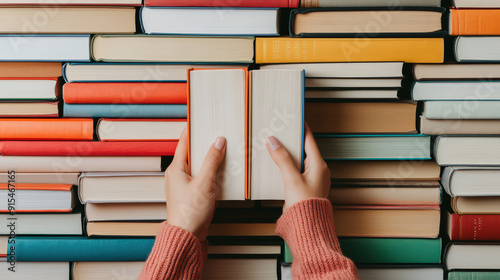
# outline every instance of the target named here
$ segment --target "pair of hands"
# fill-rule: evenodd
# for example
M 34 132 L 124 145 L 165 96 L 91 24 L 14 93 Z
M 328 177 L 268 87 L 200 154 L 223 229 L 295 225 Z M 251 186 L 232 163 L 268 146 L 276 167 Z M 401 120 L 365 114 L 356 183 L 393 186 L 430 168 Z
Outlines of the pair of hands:
M 186 130 L 184 131 L 177 147 L 173 161 L 166 171 L 166 192 L 168 223 L 182 228 L 192 233 L 202 241 L 206 239 L 208 228 L 213 217 L 216 206 L 216 181 L 217 171 L 224 157 L 226 149 L 226 140 L 222 137 L 217 138 L 210 148 L 198 175 L 195 179 L 189 175 L 188 164 L 188 143 Z M 330 172 L 320 153 L 311 130 L 306 123 L 305 145 L 304 145 L 306 156 L 304 164 L 304 173 L 300 173 L 295 166 L 288 152 L 274 136 L 267 138 L 267 148 L 273 160 L 279 167 L 283 177 L 285 189 L 284 194 L 285 198 L 284 211 L 295 203 L 312 198 L 327 198 L 331 183 Z

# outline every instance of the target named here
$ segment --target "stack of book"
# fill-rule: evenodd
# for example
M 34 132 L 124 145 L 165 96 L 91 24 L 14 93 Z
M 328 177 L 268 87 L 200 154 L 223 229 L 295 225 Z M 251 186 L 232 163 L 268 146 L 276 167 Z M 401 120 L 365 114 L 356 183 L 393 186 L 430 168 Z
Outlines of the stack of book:
M 321 8 L 307 8 L 292 10 L 290 18 L 290 38 L 256 38 L 256 62 L 267 64 L 260 69 L 292 68 L 305 70 L 306 100 L 304 117 L 314 133 L 321 152 L 331 169 L 333 184 L 330 197 L 334 206 L 334 219 L 343 252 L 361 268 L 361 275 L 369 279 L 373 273 L 385 279 L 396 279 L 403 274 L 406 279 L 443 279 L 443 271 L 441 267 L 440 210 L 441 195 L 439 181 L 439 166 L 431 160 L 429 136 L 420 134 L 416 127 L 417 104 L 407 100 L 398 100 L 398 93 L 403 75 L 403 62 L 442 63 L 444 58 L 444 37 L 441 19 L 445 9 L 440 7 L 440 1 L 428 1 L 425 7 L 415 7 L 408 1 L 398 1 L 398 9 L 392 9 L 390 1 L 377 1 L 381 7 L 374 7 L 371 2 L 353 6 L 345 1 L 303 1 L 302 5 L 309 7 L 316 4 Z M 290 251 L 285 251 L 285 264 L 282 268 L 285 274 L 292 259 Z
M 448 279 L 495 279 L 500 275 L 497 271 L 500 267 L 494 260 L 500 256 L 499 243 L 500 237 L 497 225 L 500 220 L 498 181 L 500 162 L 498 148 L 499 138 L 495 136 L 499 134 L 500 117 L 497 113 L 500 109 L 499 105 L 500 65 L 492 63 L 488 64 L 479 64 L 483 62 L 498 62 L 500 53 L 497 47 L 500 31 L 497 18 L 500 14 L 500 6 L 494 1 L 479 1 L 455 0 L 449 16 L 449 34 L 454 36 L 454 54 L 457 62 L 473 62 L 468 64 L 454 63 L 439 65 L 417 64 L 414 69 L 415 83 L 412 90 L 413 100 L 423 101 L 423 112 L 420 120 L 422 133 L 436 136 L 434 152 L 437 163 L 444 167 L 442 175 L 442 184 L 448 196 L 445 200 L 449 209 L 446 215 L 447 234 L 450 240 L 444 252 L 444 264 L 448 272 Z

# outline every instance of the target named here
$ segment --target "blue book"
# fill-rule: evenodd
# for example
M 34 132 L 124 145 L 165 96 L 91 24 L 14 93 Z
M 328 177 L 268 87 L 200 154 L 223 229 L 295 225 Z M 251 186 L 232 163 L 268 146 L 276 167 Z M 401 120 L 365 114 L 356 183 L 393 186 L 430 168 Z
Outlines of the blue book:
M 14 243 L 8 244 L 7 259 L 9 260 L 10 256 L 15 256 L 15 260 L 19 262 L 61 262 L 84 261 L 145 261 L 147 258 L 153 246 L 155 239 L 92 239 L 85 237 L 61 237 L 17 236 Z
M 321 153 L 326 160 L 426 160 L 431 159 L 431 137 L 426 135 L 408 134 L 395 135 L 385 134 L 374 134 L 370 135 L 317 135 L 316 140 Z
M 90 41 L 90 35 L 0 35 L 0 61 L 62 61 L 83 62 L 90 61 L 90 51 L 89 47 Z
M 68 117 L 104 118 L 165 118 L 182 119 L 187 117 L 187 105 L 157 104 L 148 104 L 144 105 L 130 104 L 70 104 L 64 103 L 63 110 L 63 116 Z

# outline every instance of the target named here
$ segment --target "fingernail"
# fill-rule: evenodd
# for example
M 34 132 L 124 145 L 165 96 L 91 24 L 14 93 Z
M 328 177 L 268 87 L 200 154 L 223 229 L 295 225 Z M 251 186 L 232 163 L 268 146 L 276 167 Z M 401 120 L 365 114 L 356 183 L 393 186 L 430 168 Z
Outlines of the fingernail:
M 218 137 L 215 142 L 215 146 L 218 150 L 222 150 L 224 148 L 225 144 L 225 142 L 226 142 L 224 137 Z
M 281 145 L 279 141 L 273 136 L 269 137 L 268 137 L 266 142 L 270 149 L 273 151 L 281 147 Z

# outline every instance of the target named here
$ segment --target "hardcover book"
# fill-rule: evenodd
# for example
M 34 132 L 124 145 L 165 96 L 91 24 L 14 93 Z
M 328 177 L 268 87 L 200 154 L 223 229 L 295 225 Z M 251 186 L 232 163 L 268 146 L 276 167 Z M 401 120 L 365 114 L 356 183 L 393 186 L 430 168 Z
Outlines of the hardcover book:
M 186 119 L 99 119 L 96 129 L 98 138 L 102 141 L 164 141 L 177 142 L 186 126 Z M 169 153 L 164 155 L 172 155 L 176 148 L 172 149 L 164 150 Z M 152 148 L 150 145 L 144 144 L 145 148 Z

